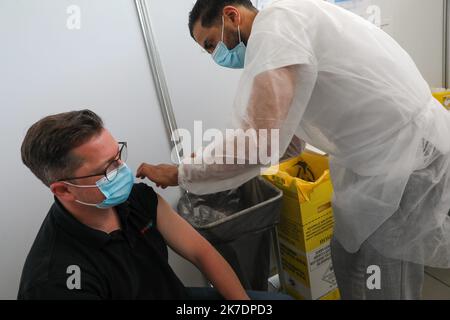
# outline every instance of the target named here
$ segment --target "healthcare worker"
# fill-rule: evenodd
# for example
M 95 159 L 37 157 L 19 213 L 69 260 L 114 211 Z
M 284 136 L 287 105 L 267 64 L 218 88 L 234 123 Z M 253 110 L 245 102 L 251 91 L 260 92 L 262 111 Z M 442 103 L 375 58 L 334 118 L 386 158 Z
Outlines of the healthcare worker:
M 232 113 L 235 126 L 245 129 L 279 129 L 279 154 L 283 154 L 299 138 L 329 154 L 331 175 L 334 187 L 333 207 L 335 218 L 335 236 L 332 242 L 333 265 L 343 299 L 420 299 L 424 275 L 424 265 L 446 268 L 450 266 L 450 114 L 433 98 L 429 87 L 409 55 L 389 35 L 362 18 L 324 0 L 277 0 L 259 13 L 248 0 L 198 0 L 190 15 L 190 28 L 192 36 L 221 67 L 244 68 Z M 137 175 L 146 177 L 163 187 L 178 185 L 196 194 L 217 192 L 236 187 L 259 174 L 262 165 L 189 164 L 185 162 L 178 166 L 143 164 Z M 373 270 L 379 270 L 380 285 L 367 286 L 367 280 Z M 224 151 L 223 158 L 234 157 Z

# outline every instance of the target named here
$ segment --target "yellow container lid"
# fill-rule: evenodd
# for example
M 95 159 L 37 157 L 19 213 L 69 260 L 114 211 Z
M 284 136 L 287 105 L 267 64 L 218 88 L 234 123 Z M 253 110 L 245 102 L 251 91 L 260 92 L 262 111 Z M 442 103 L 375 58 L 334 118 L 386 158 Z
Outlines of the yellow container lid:
M 440 89 L 433 92 L 433 96 L 446 108 L 450 110 L 450 90 L 442 89 Z

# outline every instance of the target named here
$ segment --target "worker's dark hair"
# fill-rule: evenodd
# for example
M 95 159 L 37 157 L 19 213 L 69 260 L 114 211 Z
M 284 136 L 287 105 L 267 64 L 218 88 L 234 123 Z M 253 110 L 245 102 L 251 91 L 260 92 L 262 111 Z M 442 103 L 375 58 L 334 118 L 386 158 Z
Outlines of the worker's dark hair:
M 257 10 L 253 5 L 250 0 L 197 0 L 197 1 L 189 15 L 189 28 L 192 38 L 194 38 L 193 31 L 194 25 L 200 20 L 202 27 L 210 27 L 214 25 L 214 23 L 220 19 L 222 15 L 223 8 L 229 5 L 233 5 L 236 6 L 240 5 L 255 11 Z
M 34 174 L 39 179 L 48 187 L 54 182 L 72 175 L 82 164 L 82 160 L 72 154 L 72 150 L 80 146 L 101 133 L 103 126 L 103 121 L 98 115 L 89 110 L 82 110 L 48 116 L 37 122 L 29 129 L 22 144 L 21 151 L 22 161 Z

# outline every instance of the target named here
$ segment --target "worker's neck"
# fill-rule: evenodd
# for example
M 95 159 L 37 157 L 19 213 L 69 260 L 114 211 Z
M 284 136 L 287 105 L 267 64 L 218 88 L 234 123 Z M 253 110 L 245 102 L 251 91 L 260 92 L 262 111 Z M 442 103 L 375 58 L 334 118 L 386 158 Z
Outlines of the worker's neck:
M 64 201 L 60 200 L 61 203 L 70 214 L 81 223 L 93 229 L 104 232 L 108 234 L 112 232 L 120 229 L 120 222 L 115 208 L 101 209 L 80 204 L 76 203 L 71 203 Z
M 246 9 L 242 12 L 241 16 L 243 21 L 242 22 L 242 26 L 241 31 L 243 40 L 246 46 L 251 34 L 254 21 L 258 13 L 258 11 L 251 10 L 247 9 Z

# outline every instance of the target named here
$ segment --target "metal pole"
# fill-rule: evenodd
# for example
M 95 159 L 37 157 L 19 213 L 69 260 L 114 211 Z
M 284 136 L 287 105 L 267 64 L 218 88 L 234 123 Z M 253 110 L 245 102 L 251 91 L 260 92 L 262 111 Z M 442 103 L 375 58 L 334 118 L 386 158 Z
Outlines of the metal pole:
M 179 165 L 181 162 L 181 154 L 182 150 L 177 142 L 179 142 L 179 137 L 175 135 L 175 139 L 171 139 L 173 134 L 175 133 L 178 128 L 174 114 L 169 92 L 164 73 L 160 57 L 157 48 L 147 4 L 145 0 L 135 0 L 135 3 L 137 10 L 149 61 L 151 72 L 154 80 L 155 88 L 161 111 L 171 146 L 175 149 L 178 163 Z
M 449 9 L 448 0 L 443 0 L 443 87 L 447 89 L 448 87 L 449 89 L 449 82 L 448 80 L 449 76 L 448 61 L 449 56 L 448 55 L 448 40 L 449 42 L 448 35 L 448 21 Z

